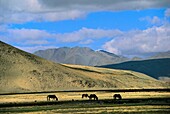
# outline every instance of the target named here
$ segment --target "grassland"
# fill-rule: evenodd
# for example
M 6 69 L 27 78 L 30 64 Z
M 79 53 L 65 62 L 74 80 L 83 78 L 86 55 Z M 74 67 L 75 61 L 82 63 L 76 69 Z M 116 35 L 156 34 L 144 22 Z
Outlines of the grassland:
M 4 95 L 0 95 L 0 112 L 3 113 L 26 113 L 30 114 L 35 113 L 33 114 L 53 113 L 51 114 L 60 113 L 147 113 L 151 114 L 168 113 L 170 112 L 170 92 L 161 91 L 143 92 L 117 92 L 103 91 L 71 92 L 65 92 L 61 91 L 63 92 L 48 93 L 30 94 L 24 94 Z M 95 94 L 99 97 L 99 101 L 92 101 L 86 98 L 82 98 L 81 94 L 82 95 L 84 93 L 91 94 Z M 50 94 L 55 94 L 59 99 L 59 101 L 47 101 L 46 96 Z M 120 100 L 113 100 L 113 96 L 116 93 L 120 93 L 124 99 Z

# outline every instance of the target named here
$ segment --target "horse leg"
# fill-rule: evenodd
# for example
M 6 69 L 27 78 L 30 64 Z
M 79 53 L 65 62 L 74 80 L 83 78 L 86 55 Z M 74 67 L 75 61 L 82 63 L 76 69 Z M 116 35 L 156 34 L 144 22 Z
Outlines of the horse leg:
M 98 97 L 96 95 L 95 100 L 98 100 Z
M 121 95 L 119 98 L 120 99 L 122 99 Z

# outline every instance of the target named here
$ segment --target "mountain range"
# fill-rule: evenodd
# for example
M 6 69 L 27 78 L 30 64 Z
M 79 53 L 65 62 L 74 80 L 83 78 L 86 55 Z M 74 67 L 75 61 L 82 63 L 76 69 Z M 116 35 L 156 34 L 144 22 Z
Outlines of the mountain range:
M 75 65 L 60 64 L 49 61 L 42 58 L 29 53 L 25 52 L 5 43 L 0 41 L 0 93 L 12 93 L 25 92 L 48 91 L 65 90 L 82 89 L 86 89 L 119 88 L 150 88 L 157 87 L 155 88 L 164 87 L 168 87 L 168 84 L 141 73 L 131 71 L 121 70 L 116 70 L 103 68 L 99 68 L 87 66 Z
M 160 79 L 166 79 L 170 80 L 170 69 L 169 71 L 170 65 L 170 51 L 164 52 L 155 53 L 151 56 L 147 58 L 143 59 L 139 57 L 134 57 L 131 59 L 108 52 L 103 50 L 95 51 L 89 48 L 85 47 L 74 47 L 72 48 L 65 47 L 61 48 L 53 49 L 42 50 L 36 51 L 34 54 L 41 57 L 58 63 L 73 64 L 83 65 L 94 66 L 99 66 L 107 68 L 112 68 L 116 69 L 129 70 L 140 72 L 153 77 L 153 78 Z
M 117 55 L 113 53 L 108 52 L 104 50 L 101 50 L 95 51 L 87 47 L 75 47 L 71 48 L 67 47 L 62 47 L 60 48 L 49 49 L 43 50 L 39 50 L 33 53 L 34 54 L 43 58 L 47 59 L 57 63 L 72 64 L 82 65 L 93 66 L 100 66 L 104 65 L 120 63 L 130 61 L 146 60 L 153 59 L 170 58 L 170 51 L 164 52 L 156 52 L 150 56 L 144 59 L 139 57 L 128 58 L 120 55 Z
M 128 59 L 128 58 L 121 56 L 119 56 L 109 52 L 103 50 L 95 51 L 89 48 L 85 47 L 75 47 L 71 48 L 67 47 L 64 47 L 55 49 L 40 50 L 35 52 L 34 54 L 41 57 L 46 59 L 49 60 L 53 61 L 57 63 L 72 64 L 82 65 L 93 66 L 105 65 L 114 63 L 118 63 L 129 60 Z

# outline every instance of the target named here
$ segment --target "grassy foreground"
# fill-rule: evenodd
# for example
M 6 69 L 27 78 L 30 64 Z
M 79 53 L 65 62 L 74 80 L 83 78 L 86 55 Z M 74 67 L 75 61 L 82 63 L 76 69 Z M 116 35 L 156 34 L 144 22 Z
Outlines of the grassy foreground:
M 128 99 L 117 101 L 108 99 L 96 101 L 88 101 L 90 100 L 84 101 L 62 101 L 56 102 L 54 101 L 48 102 L 30 103 L 24 103 L 23 102 L 23 106 L 7 107 L 0 108 L 0 112 L 3 113 L 31 113 L 39 114 L 48 113 L 85 113 L 121 113 L 153 113 L 153 114 L 165 113 L 165 114 L 170 112 L 170 108 L 169 104 L 170 98 L 168 99 L 144 99 Z M 24 106 L 25 104 L 29 104 L 33 106 Z
M 170 113 L 170 92 L 161 91 L 143 92 L 126 92 L 94 91 L 88 91 L 86 92 L 64 92 L 48 93 L 26 94 L 3 95 L 0 95 L 0 113 L 14 113 L 35 114 L 44 114 L 48 113 L 52 114 L 61 113 L 93 113 L 91 114 L 98 113 L 135 113 L 140 114 L 138 113 L 158 114 L 163 114 Z M 99 97 L 99 101 L 88 100 L 90 99 L 84 98 L 82 100 L 81 95 L 84 93 L 91 94 L 95 94 Z M 47 101 L 46 96 L 49 94 L 55 94 L 59 99 L 59 101 Z M 114 100 L 112 96 L 116 93 L 118 93 L 122 95 L 123 99 L 121 100 Z

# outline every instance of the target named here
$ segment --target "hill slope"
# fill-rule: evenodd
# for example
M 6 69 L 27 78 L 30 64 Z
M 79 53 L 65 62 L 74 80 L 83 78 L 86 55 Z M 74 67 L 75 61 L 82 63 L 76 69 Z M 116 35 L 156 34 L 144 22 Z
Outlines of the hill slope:
M 86 89 L 93 88 L 91 89 L 104 88 L 139 88 L 162 87 L 168 87 L 164 83 L 143 74 L 135 72 L 118 70 L 115 70 L 99 68 L 83 66 L 73 66 L 63 65 L 51 62 L 31 54 L 27 53 L 23 51 L 6 44 L 0 41 L 0 93 L 13 92 L 24 92 L 47 91 L 61 90 L 80 89 Z
M 114 64 L 102 66 L 100 67 L 108 68 L 117 69 L 128 70 L 132 70 L 134 71 L 143 73 L 153 77 L 157 79 L 160 77 L 170 77 L 170 58 L 166 58 L 164 59 L 154 59 L 139 61 L 131 61 L 118 64 Z
M 72 48 L 65 47 L 61 48 L 53 49 L 42 50 L 36 51 L 34 54 L 43 58 L 48 59 L 46 60 L 51 60 L 58 63 L 72 64 L 85 65 L 91 66 L 102 65 L 117 63 L 128 60 L 127 59 L 127 58 L 120 56 L 118 56 L 112 53 L 107 52 L 103 50 L 97 51 L 95 51 L 89 48 L 85 47 L 76 47 Z

